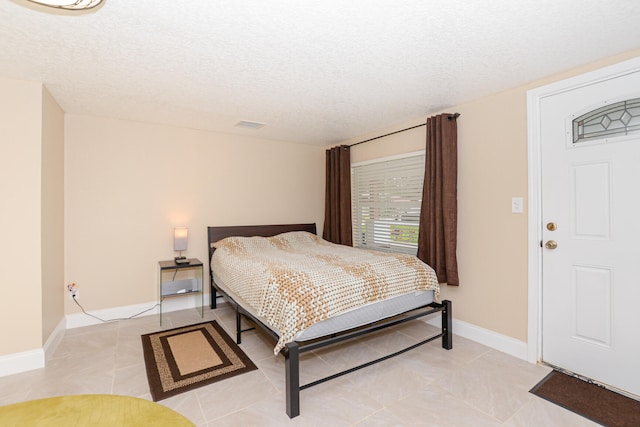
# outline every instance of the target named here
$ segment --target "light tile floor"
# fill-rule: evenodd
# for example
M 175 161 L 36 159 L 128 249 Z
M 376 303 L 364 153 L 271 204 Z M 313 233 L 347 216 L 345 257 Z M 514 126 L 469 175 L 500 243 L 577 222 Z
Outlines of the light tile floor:
M 198 426 L 267 426 L 286 425 L 317 426 L 404 426 L 409 425 L 444 426 L 596 426 L 591 422 L 527 392 L 549 372 L 549 368 L 530 364 L 467 339 L 454 336 L 453 350 L 442 350 L 439 340 L 417 348 L 402 355 L 301 392 L 301 415 L 291 420 L 285 415 L 284 388 L 284 361 L 282 356 L 273 357 L 273 343 L 257 332 L 244 333 L 242 348 L 260 369 L 163 400 L 159 402 L 185 415 Z M 63 394 L 100 393 L 129 395 L 150 399 L 141 344 L 140 334 L 201 322 L 199 314 L 194 309 L 164 314 L 162 329 L 156 315 L 68 330 L 44 368 L 0 378 L 0 405 Z M 301 376 L 304 383 L 388 353 L 433 334 L 436 329 L 419 320 L 353 342 L 304 354 L 301 358 Z M 205 320 L 216 320 L 234 337 L 235 325 L 233 310 L 225 307 L 214 310 L 205 309 Z

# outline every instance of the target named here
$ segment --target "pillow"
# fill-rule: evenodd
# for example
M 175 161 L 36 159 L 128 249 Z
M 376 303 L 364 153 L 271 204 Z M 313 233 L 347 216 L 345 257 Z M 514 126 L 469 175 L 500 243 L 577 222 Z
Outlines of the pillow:
M 254 250 L 266 249 L 272 247 L 285 247 L 294 248 L 306 245 L 310 243 L 316 243 L 322 240 L 314 234 L 303 231 L 294 231 L 282 233 L 271 237 L 251 236 L 253 237 L 233 236 L 222 239 L 211 245 L 217 249 L 223 248 L 235 251 L 244 251 L 249 249 Z
M 304 231 L 294 231 L 290 232 L 286 232 L 272 237 L 266 238 L 274 244 L 278 246 L 286 246 L 290 248 L 295 248 L 301 246 L 305 246 L 311 243 L 317 243 L 322 240 L 315 234 Z
M 213 243 L 213 247 L 217 249 L 233 249 L 253 247 L 258 248 L 265 245 L 269 244 L 266 238 L 257 236 L 250 237 L 236 236 L 232 236 L 220 240 Z

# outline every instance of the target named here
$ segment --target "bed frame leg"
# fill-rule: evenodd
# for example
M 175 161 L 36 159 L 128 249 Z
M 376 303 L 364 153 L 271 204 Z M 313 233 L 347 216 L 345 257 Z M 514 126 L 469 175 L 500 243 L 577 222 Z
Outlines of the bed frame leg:
M 210 308 L 212 309 L 216 309 L 217 307 L 217 294 L 216 290 L 213 285 L 213 275 L 211 270 L 210 268 L 209 275 L 210 299 Z
M 450 300 L 443 300 L 442 303 L 444 305 L 444 309 L 442 312 L 442 331 L 443 335 L 442 340 L 442 347 L 448 350 L 452 349 L 452 304 Z
M 299 375 L 299 351 L 298 344 L 294 342 L 286 344 L 285 357 L 285 370 L 286 392 L 286 411 L 289 418 L 294 418 L 300 414 L 300 407 L 299 396 L 300 392 Z
M 236 307 L 236 342 L 237 344 L 241 344 L 241 335 L 242 331 L 241 326 L 241 315 L 238 307 Z

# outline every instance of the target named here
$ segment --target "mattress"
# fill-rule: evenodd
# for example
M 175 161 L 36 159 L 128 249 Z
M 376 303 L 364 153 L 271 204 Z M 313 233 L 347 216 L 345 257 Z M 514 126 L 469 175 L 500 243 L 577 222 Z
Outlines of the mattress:
M 294 339 L 296 341 L 306 341 L 329 335 L 365 325 L 406 312 L 433 302 L 434 298 L 434 291 L 416 291 L 381 301 L 374 302 L 351 310 L 321 321 L 297 333 Z M 266 319 L 258 314 L 254 309 L 228 287 L 224 283 L 214 272 L 213 277 L 216 286 L 228 295 L 253 316 L 279 335 L 283 333 Z

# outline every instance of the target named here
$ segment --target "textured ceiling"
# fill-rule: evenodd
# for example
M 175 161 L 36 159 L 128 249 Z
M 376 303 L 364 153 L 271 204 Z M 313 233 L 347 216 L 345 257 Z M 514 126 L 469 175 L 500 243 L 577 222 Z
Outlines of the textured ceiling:
M 640 0 L 460 0 L 448 2 L 427 0 L 324 0 L 257 0 L 229 1 L 109 0 L 95 12 L 76 15 L 47 13 L 22 6 L 22 0 L 0 0 L 0 76 L 43 82 L 66 112 L 151 122 L 311 144 L 334 143 L 482 97 L 615 54 L 640 47 Z M 241 119 L 266 123 L 260 130 L 234 127 Z

